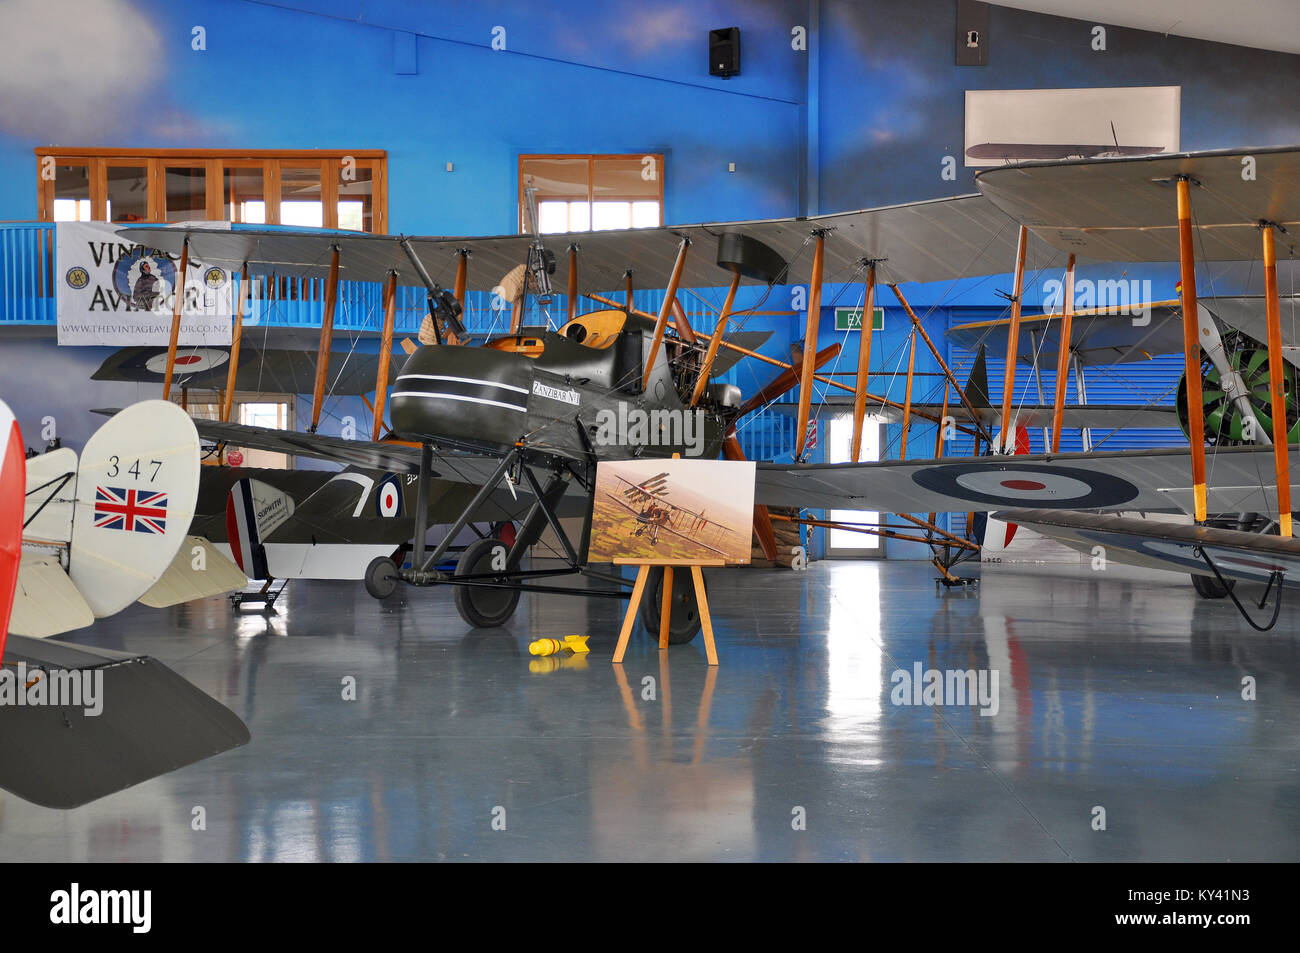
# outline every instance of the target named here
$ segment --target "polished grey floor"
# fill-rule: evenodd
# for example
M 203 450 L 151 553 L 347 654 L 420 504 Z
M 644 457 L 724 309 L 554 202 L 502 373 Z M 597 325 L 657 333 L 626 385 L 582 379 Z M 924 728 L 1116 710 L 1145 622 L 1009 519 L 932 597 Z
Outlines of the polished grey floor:
M 1198 600 L 1185 578 L 1142 571 L 984 567 L 979 591 L 937 591 L 926 563 L 826 562 L 803 571 L 727 570 L 710 577 L 721 665 L 707 667 L 699 642 L 662 653 L 640 632 L 621 670 L 610 662 L 622 603 L 551 596 L 525 596 L 512 627 L 467 631 L 445 590 L 404 590 L 386 604 L 375 603 L 357 584 L 292 584 L 276 615 L 236 614 L 222 598 L 164 611 L 138 607 L 68 638 L 73 641 L 154 655 L 237 711 L 253 732 L 251 744 L 69 812 L 42 809 L 0 791 L 0 860 L 323 860 L 858 860 L 1300 860 L 1300 606 L 1286 610 L 1274 633 L 1253 633 L 1227 603 Z M 998 713 L 984 717 L 975 706 L 895 705 L 895 672 L 921 668 L 999 672 Z M 526 653 L 531 637 L 590 634 L 591 656 L 538 662 Z M 343 699 L 347 678 L 356 679 L 357 700 Z M 1241 697 L 1247 677 L 1255 681 L 1256 700 Z M 204 831 L 190 823 L 198 806 L 207 817 Z

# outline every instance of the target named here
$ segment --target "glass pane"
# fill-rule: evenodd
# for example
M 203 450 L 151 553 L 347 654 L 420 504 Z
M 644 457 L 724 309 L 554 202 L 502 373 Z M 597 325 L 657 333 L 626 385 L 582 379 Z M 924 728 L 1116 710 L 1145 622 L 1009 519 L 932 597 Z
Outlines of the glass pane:
M 659 201 L 661 168 L 657 157 L 646 156 L 630 158 L 595 158 L 593 165 L 593 190 L 595 199 L 618 199 L 626 201 L 645 200 Z
M 521 192 L 530 188 L 536 189 L 535 199 L 539 204 L 546 200 L 575 201 L 585 202 L 588 197 L 588 161 L 585 156 L 569 158 L 528 158 L 521 161 Z M 525 192 L 523 206 L 520 211 L 521 231 L 528 231 L 530 227 L 526 211 L 527 205 Z M 571 221 L 567 230 L 587 230 Z
M 632 228 L 657 227 L 661 225 L 660 205 L 658 201 L 638 201 L 632 203 Z
M 148 220 L 148 170 L 142 166 L 124 166 L 108 165 L 106 171 L 107 218 L 111 222 L 140 222 Z
M 322 227 L 324 223 L 320 165 L 303 167 L 284 166 L 281 170 L 281 195 L 280 224 L 306 227 Z
M 561 233 L 569 231 L 568 212 L 569 203 L 558 201 L 548 201 L 539 203 L 538 213 L 539 221 L 539 230 L 543 233 Z
M 262 167 L 228 167 L 223 170 L 223 219 L 230 222 L 250 224 L 265 224 L 264 175 Z
M 54 203 L 53 212 L 55 221 L 85 221 L 91 218 L 88 169 L 87 165 L 73 165 L 63 164 L 55 167 L 54 194 Z
M 590 205 L 586 201 L 569 203 L 569 231 L 587 231 L 591 228 L 590 215 Z
M 626 229 L 631 227 L 631 202 L 602 202 L 598 201 L 593 204 L 592 223 L 592 230 L 613 229 Z
M 164 169 L 165 211 L 165 221 L 176 222 L 206 219 L 206 169 L 202 167 L 168 167 Z
M 371 168 L 339 163 L 340 179 L 338 185 L 338 228 L 368 232 L 373 230 L 373 172 Z

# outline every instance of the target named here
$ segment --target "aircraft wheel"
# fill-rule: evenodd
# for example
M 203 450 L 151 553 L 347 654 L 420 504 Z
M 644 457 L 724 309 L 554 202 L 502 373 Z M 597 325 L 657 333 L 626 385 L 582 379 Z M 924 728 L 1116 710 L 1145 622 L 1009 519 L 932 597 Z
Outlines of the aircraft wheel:
M 690 642 L 702 628 L 691 571 L 687 569 L 678 568 L 674 571 L 671 601 L 672 605 L 669 626 L 669 644 L 682 644 Z M 651 567 L 639 613 L 643 626 L 657 643 L 660 626 L 664 572 L 662 567 Z
M 376 599 L 381 600 L 386 599 L 394 593 L 398 582 L 398 570 L 395 562 L 390 558 L 381 556 L 373 559 L 367 566 L 364 577 L 364 584 L 367 592 Z
M 514 613 L 522 591 L 516 587 L 502 588 L 474 585 L 455 585 L 454 590 L 454 601 L 458 612 L 466 623 L 477 628 L 487 628 L 498 627 L 506 623 Z M 479 575 L 492 573 L 495 551 L 500 547 L 508 549 L 501 540 L 489 537 L 475 541 L 464 550 L 456 566 L 456 575 Z
M 1193 573 L 1192 579 L 1195 590 L 1201 597 L 1209 599 L 1224 599 L 1235 585 L 1235 580 L 1229 580 L 1226 587 L 1219 582 L 1217 578 Z

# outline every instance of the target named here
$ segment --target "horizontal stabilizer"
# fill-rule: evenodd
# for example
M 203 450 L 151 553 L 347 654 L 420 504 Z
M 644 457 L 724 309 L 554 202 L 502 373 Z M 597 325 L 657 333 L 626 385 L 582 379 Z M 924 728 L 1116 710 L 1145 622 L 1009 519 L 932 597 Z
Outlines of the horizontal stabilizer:
M 94 617 L 90 607 L 62 567 L 57 556 L 25 552 L 20 566 L 9 630 L 12 634 L 36 638 L 44 638 L 86 627 L 93 623 Z
M 71 538 L 76 486 L 77 454 L 69 448 L 61 448 L 31 458 L 26 465 L 26 495 L 23 518 L 22 538 L 44 542 L 67 543 Z
M 248 579 L 242 570 L 204 538 L 189 536 L 182 545 L 175 559 L 160 579 L 139 601 L 147 606 L 160 608 L 240 590 L 247 585 Z
M 1163 520 L 1067 511 L 1033 510 L 1009 510 L 993 514 L 1000 519 L 1024 525 L 1088 554 L 1103 546 L 1106 558 L 1121 563 L 1209 576 L 1214 573 L 1199 552 L 1207 553 L 1223 577 L 1242 581 L 1267 582 L 1274 571 L 1283 573 L 1283 585 L 1300 588 L 1300 540 L 1256 533 Z
M 9 641 L 0 690 L 17 692 L 16 678 L 21 671 L 32 684 L 35 669 L 42 669 L 48 700 L 58 686 L 63 704 L 32 704 L 32 691 L 26 688 L 28 705 L 0 704 L 0 788 L 47 808 L 70 809 L 249 742 L 248 728 L 232 711 L 153 658 L 65 643 L 12 637 Z

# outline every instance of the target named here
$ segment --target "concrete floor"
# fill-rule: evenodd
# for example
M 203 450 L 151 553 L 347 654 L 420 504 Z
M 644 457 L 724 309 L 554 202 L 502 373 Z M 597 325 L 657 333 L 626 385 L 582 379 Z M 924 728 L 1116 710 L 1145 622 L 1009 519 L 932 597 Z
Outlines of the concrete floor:
M 807 570 L 729 570 L 711 577 L 721 667 L 708 668 L 698 641 L 662 654 L 639 632 L 621 672 L 609 663 L 622 603 L 527 595 L 509 629 L 467 632 L 445 590 L 406 591 L 379 605 L 356 584 L 292 584 L 276 616 L 236 615 L 222 598 L 164 611 L 137 606 L 68 640 L 154 655 L 236 710 L 253 732 L 251 744 L 69 812 L 42 809 L 0 791 L 0 860 L 936 860 L 1239 861 L 1300 859 L 1300 609 L 1287 609 L 1273 634 L 1250 632 L 1228 603 L 1197 600 L 1185 578 L 1146 572 L 984 567 L 979 593 L 939 592 L 925 563 L 828 562 Z M 998 670 L 998 714 L 984 718 L 975 708 L 895 705 L 891 673 L 921 668 Z M 591 657 L 537 673 L 526 647 L 531 637 L 591 634 Z M 1257 701 L 1241 699 L 1243 676 L 1257 679 Z M 346 676 L 357 678 L 358 701 L 341 699 Z M 191 830 L 192 810 L 205 808 L 207 830 Z M 1093 830 L 1096 807 L 1105 808 L 1106 830 Z M 807 830 L 792 829 L 801 808 Z

